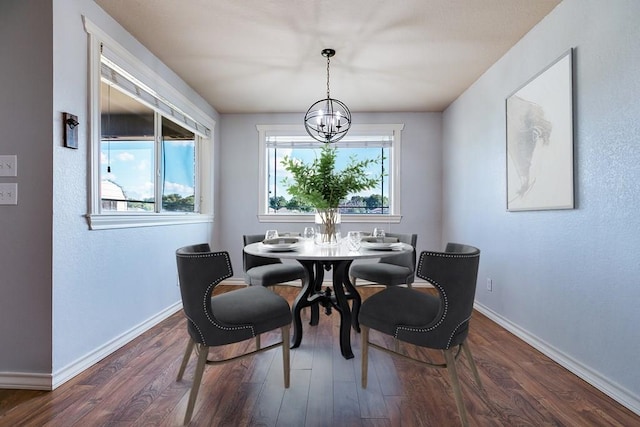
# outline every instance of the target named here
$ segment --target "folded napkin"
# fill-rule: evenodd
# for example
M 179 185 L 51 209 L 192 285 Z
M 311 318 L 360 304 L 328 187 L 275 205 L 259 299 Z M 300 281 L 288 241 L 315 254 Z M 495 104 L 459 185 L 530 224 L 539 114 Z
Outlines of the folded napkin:
M 375 243 L 396 243 L 398 242 L 398 238 L 394 237 L 385 237 L 383 238 L 370 236 L 366 236 L 361 239 L 362 242 Z
M 277 244 L 293 244 L 297 243 L 301 240 L 300 239 L 296 237 L 276 237 L 278 238 L 266 239 L 261 242 L 264 244 L 272 245 Z

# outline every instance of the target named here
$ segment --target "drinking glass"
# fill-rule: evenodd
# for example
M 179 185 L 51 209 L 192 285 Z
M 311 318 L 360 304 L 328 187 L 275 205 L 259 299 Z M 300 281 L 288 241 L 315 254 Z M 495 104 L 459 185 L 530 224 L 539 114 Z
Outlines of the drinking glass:
M 278 237 L 278 233 L 277 230 L 267 230 L 265 234 L 265 240 L 274 239 Z
M 303 234 L 303 238 L 306 240 L 313 240 L 313 239 L 315 235 L 315 228 L 310 226 L 308 226 L 304 228 Z
M 381 239 L 383 240 L 385 236 L 385 232 L 383 228 L 375 227 L 377 228 L 374 228 L 372 236 L 377 239 Z
M 359 251 L 361 246 L 361 239 L 362 237 L 360 232 L 358 231 L 349 231 L 347 234 L 347 246 L 350 251 Z

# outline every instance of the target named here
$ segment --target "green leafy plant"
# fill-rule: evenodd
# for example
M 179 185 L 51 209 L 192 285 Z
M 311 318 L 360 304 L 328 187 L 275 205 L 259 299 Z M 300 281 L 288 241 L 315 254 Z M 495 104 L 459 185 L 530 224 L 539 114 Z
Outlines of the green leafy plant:
M 283 166 L 291 175 L 291 179 L 284 178 L 283 184 L 288 186 L 288 191 L 293 197 L 303 203 L 316 208 L 322 225 L 316 236 L 316 242 L 323 244 L 337 244 L 338 237 L 336 232 L 338 219 L 338 208 L 341 202 L 351 193 L 357 193 L 374 187 L 380 182 L 381 176 L 373 177 L 366 171 L 370 166 L 381 162 L 383 158 L 359 160 L 352 156 L 347 166 L 342 170 L 336 170 L 337 147 L 326 144 L 322 148 L 319 157 L 315 158 L 310 164 L 306 164 L 297 159 L 286 156 L 282 162 Z
M 283 167 L 291 174 L 291 179 L 284 178 L 283 184 L 287 186 L 289 194 L 301 201 L 319 210 L 337 209 L 341 201 L 346 200 L 348 195 L 370 189 L 379 184 L 381 176 L 371 177 L 367 171 L 370 166 L 381 162 L 382 158 L 358 160 L 354 156 L 350 157 L 350 163 L 342 170 L 336 170 L 337 147 L 326 144 L 321 149 L 320 156 L 315 158 L 310 164 L 305 164 L 298 159 L 287 156 L 282 160 Z

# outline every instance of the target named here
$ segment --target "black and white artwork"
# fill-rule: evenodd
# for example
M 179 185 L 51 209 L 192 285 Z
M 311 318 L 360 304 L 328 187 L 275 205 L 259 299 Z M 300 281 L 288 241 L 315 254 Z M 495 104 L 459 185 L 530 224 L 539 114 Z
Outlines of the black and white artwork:
M 557 60 L 506 99 L 507 155 L 507 209 L 511 211 L 560 209 L 572 209 L 574 205 L 573 172 L 573 97 L 572 74 L 572 49 Z

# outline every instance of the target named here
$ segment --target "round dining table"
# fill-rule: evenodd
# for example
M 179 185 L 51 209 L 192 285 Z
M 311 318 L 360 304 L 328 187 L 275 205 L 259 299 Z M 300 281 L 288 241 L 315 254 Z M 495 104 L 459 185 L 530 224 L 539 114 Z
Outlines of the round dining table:
M 351 282 L 348 274 L 350 265 L 356 260 L 387 257 L 414 250 L 410 244 L 396 243 L 392 245 L 362 247 L 356 251 L 349 249 L 344 241 L 334 246 L 317 245 L 311 240 L 301 239 L 299 243 L 287 245 L 270 245 L 259 242 L 250 244 L 244 247 L 244 251 L 251 255 L 273 258 L 297 260 L 305 269 L 307 274 L 302 287 L 294 302 L 292 309 L 294 328 L 291 348 L 296 348 L 300 346 L 303 334 L 301 312 L 304 307 L 311 307 L 311 325 L 317 325 L 319 318 L 319 306 L 323 307 L 328 316 L 334 308 L 340 315 L 340 349 L 344 358 L 349 359 L 354 357 L 351 346 L 350 333 L 351 326 L 359 332 L 358 314 L 361 302 L 361 298 L 355 287 Z M 332 286 L 322 290 L 324 271 L 332 270 L 333 277 Z M 352 301 L 352 309 L 348 304 Z

